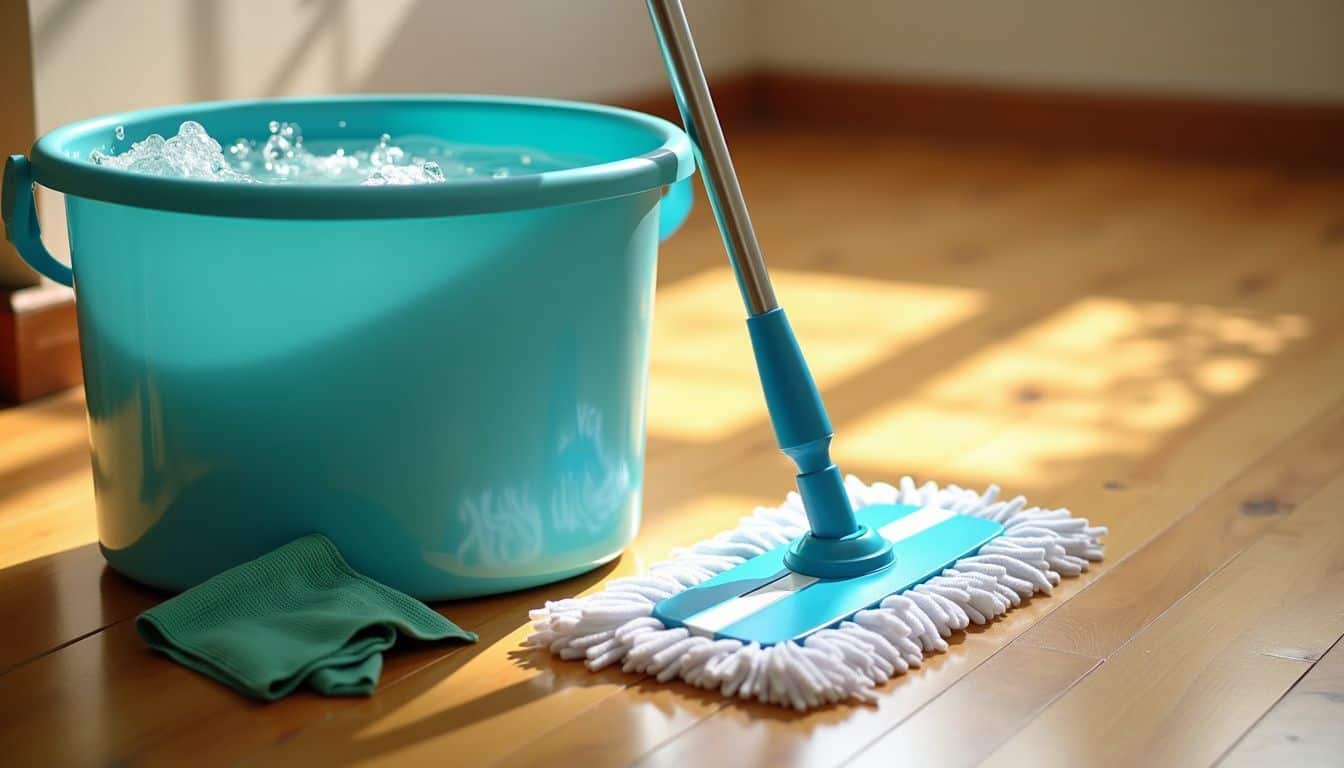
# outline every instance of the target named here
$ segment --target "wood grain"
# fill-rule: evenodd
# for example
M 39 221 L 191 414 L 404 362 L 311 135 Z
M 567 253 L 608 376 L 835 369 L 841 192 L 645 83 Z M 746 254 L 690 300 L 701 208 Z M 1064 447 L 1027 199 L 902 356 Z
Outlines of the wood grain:
M 961 728 L 970 716 L 978 724 L 976 739 L 949 740 L 938 754 L 946 756 L 952 765 L 978 764 L 1036 713 L 999 705 L 1000 697 L 976 697 L 954 707 L 944 704 L 944 699 L 964 697 L 970 692 L 1024 689 L 1034 695 L 1036 710 L 1063 694 L 1122 644 L 1334 478 L 1344 472 L 1344 407 L 1339 407 L 1275 449 L 1244 474 L 1201 503 L 1153 542 L 1108 569 L 1106 574 L 1066 602 L 912 718 L 892 725 L 886 734 L 865 749 L 856 762 L 869 765 L 892 754 L 904 754 L 898 745 L 937 743 L 924 733 L 944 734 Z M 1007 664 L 1004 658 L 1030 657 L 1029 648 L 1057 651 L 1090 664 L 1077 663 L 1071 677 L 1062 661 L 1048 655 L 1044 676 L 1030 664 Z
M 1344 563 L 1344 477 L 1340 477 L 1129 641 L 1103 664 L 987 759 L 994 765 L 1129 765 L 1141 753 L 1151 765 L 1211 765 L 1284 694 L 1344 632 Z
M 1021 637 L 1020 642 L 1104 659 L 1168 608 L 1316 493 L 1329 480 L 1344 472 L 1344 408 L 1337 408 L 1270 453 L 1246 474 L 1216 493 L 1145 547 L 1111 568 L 1106 578 L 1095 583 Z
M 114 759 L 168 765 L 208 762 L 222 764 L 236 760 L 239 750 L 280 742 L 308 723 L 343 715 L 364 702 L 322 698 L 303 691 L 279 706 L 270 707 L 253 702 L 189 670 L 169 663 L 143 645 L 129 621 L 120 621 L 86 639 L 37 658 L 0 678 L 0 745 L 13 745 L 7 752 L 24 758 L 24 764 L 95 765 Z M 583 578 L 502 599 L 458 601 L 449 616 L 462 627 L 481 633 L 483 647 L 499 639 L 500 612 L 509 613 L 504 624 L 511 628 L 517 625 L 516 613 L 507 612 L 519 601 L 552 599 L 582 587 Z M 452 670 L 455 655 L 474 655 L 479 647 L 423 645 L 387 655 L 381 687 L 387 691 L 412 673 L 439 663 Z M 101 722 L 95 750 L 82 740 L 58 738 L 57 734 L 73 728 L 85 717 Z M 89 684 L 94 670 L 99 696 L 75 695 Z M 219 744 L 209 755 L 198 755 L 202 737 Z M 36 732 L 49 728 L 52 738 L 32 738 Z
M 956 685 L 910 717 L 845 765 L 855 768 L 885 768 L 898 758 L 902 761 L 945 768 L 974 765 L 995 745 L 1007 740 L 1071 685 L 1097 667 L 1099 660 L 1081 655 L 1033 647 L 1014 643 L 993 656 L 967 677 L 965 685 Z
M 1232 749 L 1218 764 L 1226 768 L 1275 765 L 1328 765 L 1339 762 L 1344 753 L 1344 641 L 1338 641 Z

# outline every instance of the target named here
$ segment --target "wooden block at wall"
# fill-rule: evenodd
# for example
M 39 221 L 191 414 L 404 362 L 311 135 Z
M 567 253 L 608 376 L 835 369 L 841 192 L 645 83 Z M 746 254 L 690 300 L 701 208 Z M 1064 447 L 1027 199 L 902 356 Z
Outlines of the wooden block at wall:
M 70 289 L 54 285 L 41 285 L 0 292 L 0 403 L 22 403 L 59 390 L 78 385 L 82 380 L 74 296 Z

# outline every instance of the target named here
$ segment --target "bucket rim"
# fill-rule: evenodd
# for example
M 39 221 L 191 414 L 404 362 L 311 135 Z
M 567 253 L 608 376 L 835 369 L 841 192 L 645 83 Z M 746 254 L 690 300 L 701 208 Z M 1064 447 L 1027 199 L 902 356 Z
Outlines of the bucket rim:
M 617 107 L 578 101 L 479 94 L 358 94 L 352 95 L 197 102 L 104 115 L 64 125 L 41 136 L 31 150 L 33 180 L 41 185 L 77 197 L 149 209 L 214 216 L 273 219 L 363 219 L 436 217 L 521 210 L 586 202 L 644 192 L 684 180 L 694 173 L 695 165 L 690 139 L 680 128 L 656 116 Z M 321 108 L 340 104 L 492 106 L 570 112 L 619 121 L 650 132 L 662 144 L 639 155 L 591 165 L 497 179 L 450 179 L 438 183 L 391 186 L 262 184 L 160 176 L 97 165 L 66 148 L 72 142 L 105 131 L 110 137 L 119 125 L 157 119 L 202 119 L 216 112 L 272 105 L 278 108 Z

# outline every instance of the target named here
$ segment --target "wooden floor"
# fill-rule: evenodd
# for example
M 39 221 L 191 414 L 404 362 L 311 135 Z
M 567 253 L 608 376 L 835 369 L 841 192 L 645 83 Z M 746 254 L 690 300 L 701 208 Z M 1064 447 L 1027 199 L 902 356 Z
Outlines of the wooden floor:
M 731 279 L 705 206 L 663 250 L 652 366 L 645 521 L 634 547 L 600 572 L 527 593 L 439 606 L 446 616 L 481 634 L 477 646 L 416 649 L 391 656 L 377 694 L 368 700 L 333 700 L 302 693 L 268 707 L 254 704 L 145 650 L 128 620 L 160 598 L 105 570 L 98 554 L 82 400 L 74 392 L 0 414 L 0 764 L 13 765 L 319 765 L 363 763 L 447 765 L 730 766 L 1191 765 L 1339 764 L 1344 750 L 1344 453 L 1344 179 L 1255 169 L 922 144 L 894 139 L 757 132 L 731 137 L 768 260 L 831 405 L 841 466 L 871 480 L 914 476 L 977 486 L 991 482 L 1111 526 L 1105 563 L 989 626 L 954 637 L 950 651 L 883 687 L 876 705 L 833 708 L 803 716 L 574 665 L 522 650 L 527 608 L 629 574 L 781 497 L 792 481 L 764 421 Z

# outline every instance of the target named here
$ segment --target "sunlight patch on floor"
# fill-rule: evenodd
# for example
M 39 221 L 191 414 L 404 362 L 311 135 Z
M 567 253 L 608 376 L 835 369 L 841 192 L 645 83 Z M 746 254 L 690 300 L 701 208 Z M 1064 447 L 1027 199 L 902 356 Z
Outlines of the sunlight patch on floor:
M 744 319 L 744 314 L 732 273 L 726 268 L 709 270 L 659 292 L 655 308 L 647 426 L 651 436 L 705 442 L 720 439 L 766 417 Z M 986 302 L 979 290 L 914 284 L 819 272 L 777 270 L 774 274 L 776 288 L 805 351 L 817 382 L 824 388 L 885 359 L 897 351 L 927 339 L 981 311 Z
M 990 345 L 920 386 L 913 393 L 838 430 L 836 460 L 900 474 L 936 467 L 939 481 L 967 481 L 989 477 L 1000 483 L 1036 487 L 1059 483 L 1086 462 L 1109 456 L 1137 457 L 1154 451 L 1170 433 L 1195 421 L 1221 398 L 1233 397 L 1258 381 L 1289 344 L 1310 334 L 1306 318 L 1219 307 L 1092 297 L 1073 302 L 1030 327 Z
M 0 524 L 0 536 L 7 544 L 0 552 L 0 570 L 96 542 L 98 538 L 96 517 L 93 510 L 91 479 L 85 469 L 77 478 L 45 485 L 34 491 L 4 498 L 6 509 L 23 507 L 25 514 L 7 514 Z

